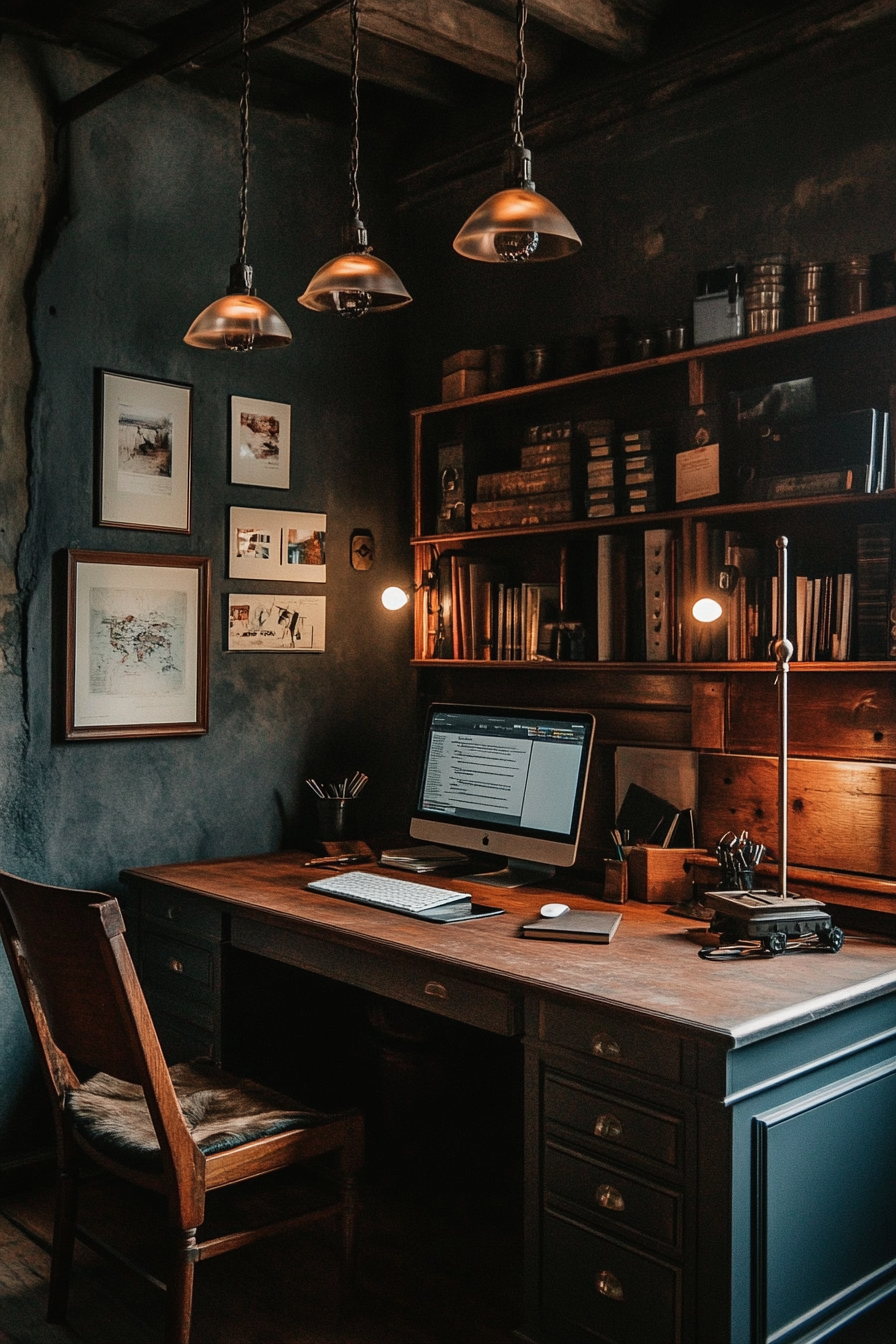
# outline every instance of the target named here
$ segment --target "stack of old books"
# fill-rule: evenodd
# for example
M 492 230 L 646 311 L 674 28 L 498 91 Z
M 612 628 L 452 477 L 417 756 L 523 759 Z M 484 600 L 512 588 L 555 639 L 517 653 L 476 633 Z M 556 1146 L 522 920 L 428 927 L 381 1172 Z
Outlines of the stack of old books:
M 529 426 L 522 449 L 519 469 L 484 474 L 478 477 L 476 502 L 470 506 L 471 526 L 475 531 L 568 521 L 575 517 L 572 423 L 568 420 Z

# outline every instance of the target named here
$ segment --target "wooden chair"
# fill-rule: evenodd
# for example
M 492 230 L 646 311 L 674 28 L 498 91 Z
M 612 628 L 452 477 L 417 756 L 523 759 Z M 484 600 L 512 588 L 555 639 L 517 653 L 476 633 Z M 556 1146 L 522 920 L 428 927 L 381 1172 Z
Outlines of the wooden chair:
M 354 1178 L 363 1157 L 363 1122 L 357 1112 L 330 1115 L 301 1108 L 288 1098 L 201 1065 L 167 1067 L 124 937 L 124 924 L 118 902 L 103 894 L 39 885 L 0 872 L 0 930 L 54 1103 L 59 1171 L 47 1320 L 64 1321 L 75 1236 L 97 1244 L 76 1226 L 79 1154 L 83 1151 L 103 1169 L 166 1197 L 169 1234 L 165 1344 L 189 1344 L 194 1268 L 198 1261 L 318 1219 L 340 1216 L 342 1232 L 342 1285 L 347 1292 L 353 1274 Z M 324 1154 L 335 1154 L 339 1176 L 339 1198 L 326 1207 L 254 1230 L 196 1241 L 205 1217 L 206 1192 Z

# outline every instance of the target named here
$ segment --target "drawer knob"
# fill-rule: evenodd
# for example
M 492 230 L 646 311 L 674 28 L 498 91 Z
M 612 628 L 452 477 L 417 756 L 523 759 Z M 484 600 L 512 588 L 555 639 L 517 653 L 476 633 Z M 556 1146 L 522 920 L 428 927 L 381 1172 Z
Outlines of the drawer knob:
M 615 1212 L 622 1212 L 625 1208 L 625 1201 L 618 1189 L 608 1184 L 601 1184 L 596 1191 L 596 1201 L 603 1208 Z
M 171 957 L 168 962 L 169 969 L 175 973 L 180 974 L 184 972 L 183 962 L 179 959 L 175 957 Z
M 621 1059 L 622 1052 L 617 1041 L 606 1033 L 600 1033 L 592 1039 L 592 1054 L 605 1059 L 617 1061 Z
M 597 1275 L 596 1284 L 597 1291 L 602 1295 L 614 1301 L 625 1301 L 625 1296 L 621 1282 L 611 1270 L 603 1270 Z
M 441 982 L 431 981 L 425 985 L 424 992 L 427 996 L 443 999 L 448 999 L 448 990 Z
M 615 1140 L 621 1139 L 623 1135 L 623 1127 L 621 1121 L 611 1113 L 604 1113 L 597 1118 L 594 1127 L 594 1136 Z
M 180 912 L 177 907 L 172 905 L 167 908 L 166 915 L 169 920 L 173 921 L 178 920 L 180 916 Z

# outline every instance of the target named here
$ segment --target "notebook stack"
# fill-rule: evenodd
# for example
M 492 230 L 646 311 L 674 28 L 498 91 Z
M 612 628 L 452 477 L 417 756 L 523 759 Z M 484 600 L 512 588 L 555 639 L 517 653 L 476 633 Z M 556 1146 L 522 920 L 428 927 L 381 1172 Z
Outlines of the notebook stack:
M 480 475 L 477 484 L 477 498 L 470 511 L 472 529 L 481 530 L 568 521 L 574 518 L 572 440 L 571 422 L 567 420 L 531 426 L 527 431 L 518 469 Z

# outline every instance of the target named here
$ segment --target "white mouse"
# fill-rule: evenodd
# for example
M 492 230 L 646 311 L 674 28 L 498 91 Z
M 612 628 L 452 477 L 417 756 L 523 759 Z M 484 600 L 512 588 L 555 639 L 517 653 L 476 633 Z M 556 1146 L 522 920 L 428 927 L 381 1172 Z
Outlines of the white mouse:
M 540 912 L 541 916 L 547 918 L 556 918 L 569 912 L 570 907 L 561 903 L 548 903 L 541 907 Z

